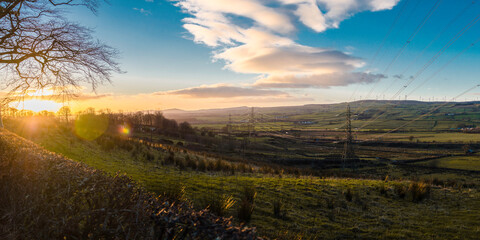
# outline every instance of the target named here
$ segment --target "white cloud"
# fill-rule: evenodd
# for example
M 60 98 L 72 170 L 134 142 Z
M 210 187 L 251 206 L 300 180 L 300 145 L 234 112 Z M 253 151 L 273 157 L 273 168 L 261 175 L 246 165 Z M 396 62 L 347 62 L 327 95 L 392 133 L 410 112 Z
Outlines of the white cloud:
M 192 35 L 195 42 L 214 47 L 214 60 L 225 61 L 226 68 L 239 73 L 257 73 L 262 78 L 254 86 L 266 86 L 266 80 L 269 86 L 276 86 L 273 81 L 278 80 L 300 81 L 299 84 L 290 84 L 294 86 L 325 87 L 332 86 L 341 86 L 361 82 L 369 82 L 354 78 L 348 76 L 359 74 L 365 75 L 364 79 L 379 79 L 378 76 L 362 73 L 351 73 L 365 64 L 361 59 L 338 50 L 307 46 L 299 44 L 294 41 L 296 28 L 294 23 L 299 22 L 317 32 L 322 32 L 330 28 L 337 28 L 342 21 L 361 11 L 377 11 L 393 8 L 400 0 L 241 0 L 232 1 L 218 0 L 179 0 L 175 3 L 191 16 L 184 19 L 184 28 Z M 300 83 L 308 78 L 308 84 Z M 329 79 L 321 81 L 317 84 L 317 79 Z M 279 86 L 285 85 L 282 81 Z
M 176 4 L 180 7 L 197 18 L 200 19 L 204 18 L 208 20 L 212 20 L 209 15 L 211 14 L 216 15 L 220 14 L 224 16 L 230 14 L 237 16 L 245 17 L 253 20 L 259 25 L 278 32 L 287 33 L 294 30 L 294 26 L 290 21 L 288 15 L 282 13 L 273 8 L 267 6 L 260 1 L 256 0 L 229 1 L 221 0 L 181 0 Z
M 308 2 L 298 4 L 298 7 L 295 13 L 299 18 L 301 22 L 312 29 L 317 32 L 321 32 L 326 30 L 327 26 L 325 17 L 321 12 L 316 3 L 312 1 Z
M 347 71 L 363 66 L 363 61 L 339 51 L 326 49 L 308 47 L 295 44 L 285 46 L 265 47 L 254 46 L 248 44 L 237 47 L 230 48 L 214 57 L 226 60 L 228 64 L 227 67 L 234 71 L 242 73 L 254 73 L 275 75 L 280 74 L 322 74 Z
M 400 1 L 398 0 L 279 0 L 286 4 L 296 5 L 297 9 L 295 13 L 305 25 L 318 32 L 323 31 L 328 28 L 338 28 L 341 21 L 342 21 L 359 12 L 366 11 L 377 11 L 391 9 Z M 323 13 L 317 6 L 323 6 Z
M 376 82 L 386 77 L 380 74 L 371 74 L 355 72 L 351 73 L 350 72 L 342 73 L 337 72 L 335 73 L 326 74 L 310 75 L 296 75 L 270 76 L 266 78 L 262 78 L 255 83 L 254 86 L 265 88 L 269 87 L 270 88 L 328 88 L 334 86 L 346 86 L 353 83 L 359 83 L 366 84 Z

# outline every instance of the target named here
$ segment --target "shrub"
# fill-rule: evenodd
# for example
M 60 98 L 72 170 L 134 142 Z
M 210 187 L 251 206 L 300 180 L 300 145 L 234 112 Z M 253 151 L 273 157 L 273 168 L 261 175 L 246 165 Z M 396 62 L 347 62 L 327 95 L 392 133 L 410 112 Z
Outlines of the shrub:
M 437 178 L 434 178 L 432 181 L 432 183 L 433 185 L 442 186 L 445 184 L 444 181 Z
M 146 151 L 145 154 L 145 159 L 148 161 L 153 161 L 155 160 L 155 156 L 152 152 L 148 151 Z
M 175 153 L 171 151 L 170 150 L 169 155 L 166 159 L 165 157 L 165 164 L 169 165 L 173 165 L 175 162 Z
M 274 174 L 279 176 L 281 179 L 283 176 L 284 170 L 278 167 L 276 169 L 275 167 Z
M 284 218 L 286 217 L 286 213 L 284 209 L 284 205 L 282 201 L 279 199 L 275 199 L 273 202 L 273 213 L 275 217 L 280 218 Z
M 177 183 L 169 183 L 171 184 L 166 184 L 164 189 L 160 190 L 161 194 L 161 196 L 170 201 L 175 202 L 181 202 L 186 200 L 186 193 L 185 186 L 181 184 Z
M 225 216 L 226 212 L 235 204 L 235 201 L 231 195 L 222 194 L 221 196 L 212 196 L 207 207 L 208 209 L 218 216 Z
M 246 185 L 242 194 L 240 205 L 238 209 L 238 217 L 241 221 L 246 223 L 250 222 L 254 209 L 254 202 L 257 193 L 254 186 L 248 185 Z
M 414 202 L 419 202 L 426 198 L 428 198 L 430 195 L 431 188 L 430 185 L 424 182 L 412 182 L 409 186 L 408 190 L 411 195 L 413 203 Z
M 226 165 L 224 161 L 220 159 L 217 159 L 214 164 L 214 170 L 217 171 L 221 171 L 225 168 L 225 164 Z
M 350 188 L 348 188 L 346 192 L 345 190 L 343 193 L 347 201 L 351 202 L 353 197 L 353 196 L 352 192 Z
M 200 171 L 205 172 L 207 169 L 207 163 L 205 159 L 200 159 L 198 162 L 197 170 L 198 169 Z
M 245 187 L 244 185 L 243 198 L 243 199 L 247 199 L 246 200 L 253 203 L 256 197 L 257 193 L 255 187 L 252 185 L 246 185 Z
M 187 167 L 185 160 L 182 158 L 176 158 L 175 161 L 175 165 L 181 170 L 186 170 L 186 165 Z
M 230 163 L 226 162 L 223 163 L 225 163 L 222 168 L 222 171 L 227 173 L 231 173 L 233 168 L 233 167 Z
M 212 161 L 207 161 L 207 170 L 210 171 L 214 171 L 215 169 L 215 163 Z
M 97 144 L 98 143 L 102 150 L 107 151 L 109 151 L 115 148 L 115 144 L 114 142 L 111 138 L 104 136 L 102 136 L 96 139 Z
M 238 218 L 243 222 L 247 223 L 250 222 L 254 209 L 254 204 L 247 201 L 243 200 L 240 202 L 240 206 L 237 213 L 238 214 Z
M 116 138 L 117 146 L 127 151 L 132 151 L 134 147 L 134 146 L 130 141 L 118 138 Z
M 404 199 L 407 193 L 407 188 L 403 184 L 399 184 L 394 186 L 395 190 L 395 191 L 398 197 L 402 199 Z
M 388 192 L 387 186 L 386 188 L 385 184 L 381 184 L 379 188 L 380 194 L 386 196 L 388 196 L 387 190 Z
M 247 167 L 245 163 L 241 163 L 239 164 L 238 165 L 238 171 L 245 173 L 247 171 Z
M 187 166 L 188 167 L 193 170 L 196 170 L 197 168 L 197 162 L 188 155 L 185 157 L 185 161 Z

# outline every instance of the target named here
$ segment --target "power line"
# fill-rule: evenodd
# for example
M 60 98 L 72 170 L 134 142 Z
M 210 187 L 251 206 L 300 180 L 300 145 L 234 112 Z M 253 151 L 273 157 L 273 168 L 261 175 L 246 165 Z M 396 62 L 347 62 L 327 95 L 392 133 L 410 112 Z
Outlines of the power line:
M 386 135 L 396 131 L 410 124 L 427 116 L 430 115 L 442 107 L 443 107 L 456 99 L 479 87 L 480 87 L 480 84 L 478 84 L 468 89 L 451 99 L 451 100 L 444 103 L 436 107 L 429 112 L 422 115 L 404 124 L 381 135 L 378 135 L 380 136 L 372 139 L 379 139 L 385 136 Z
M 392 32 L 394 27 L 397 23 L 400 17 L 404 11 L 409 1 L 410 0 L 407 0 L 403 5 L 399 12 L 396 16 L 389 29 L 387 33 L 384 37 L 379 47 L 372 58 L 370 63 L 373 64 L 375 61 L 380 51 L 383 47 L 385 43 L 387 38 L 389 37 Z
M 457 33 L 457 35 L 455 36 L 440 50 L 418 71 L 417 72 L 407 83 L 407 84 L 397 91 L 397 93 L 392 97 L 395 98 L 415 80 L 432 64 L 453 44 L 454 43 L 462 36 L 472 27 L 480 20 L 480 14 L 475 18 L 470 22 L 470 23 Z
M 416 57 L 413 61 L 410 61 L 410 63 L 404 70 L 400 75 L 401 76 L 405 75 L 405 74 L 417 61 L 426 51 L 428 49 L 432 46 L 434 42 L 435 42 L 445 33 L 448 28 L 462 16 L 463 16 L 465 12 L 471 8 L 471 6 L 475 4 L 475 1 L 472 1 L 459 12 L 434 38 L 427 45 Z M 388 87 L 383 90 L 381 94 L 383 94 L 395 84 L 395 81 L 392 81 Z
M 396 62 L 398 58 L 403 52 L 406 48 L 420 31 L 433 14 L 438 8 L 441 2 L 441 0 L 437 0 L 437 1 L 432 7 L 427 14 L 418 25 L 415 30 L 410 36 L 399 51 L 397 53 L 390 63 L 387 66 L 382 73 L 382 75 L 385 75 L 389 70 L 392 65 Z M 368 93 L 365 99 L 367 99 L 371 96 L 373 92 L 377 87 L 381 81 L 377 81 Z M 356 114 L 359 112 L 361 108 L 357 108 Z M 393 86 L 393 84 L 387 88 L 384 92 Z
M 429 13 L 425 16 L 421 23 L 418 25 L 416 29 L 412 34 L 407 40 L 404 44 L 400 50 L 390 63 L 387 66 L 384 71 L 384 74 L 387 73 L 391 66 L 395 63 L 398 58 L 403 52 L 405 49 L 411 42 L 418 33 L 436 10 L 440 4 L 441 0 L 437 0 L 437 1 L 434 6 L 430 9 Z
M 421 87 L 427 82 L 435 77 L 438 73 L 442 71 L 449 65 L 464 53 L 480 41 L 480 38 L 478 38 L 478 39 L 469 45 L 460 52 L 446 63 L 441 67 L 434 73 L 429 77 L 427 78 L 415 88 L 411 91 L 408 94 L 409 97 L 412 94 Z
M 432 40 L 427 45 L 416 58 L 412 61 L 410 63 L 407 67 L 400 75 L 404 75 L 412 65 L 417 62 L 417 61 L 433 44 L 435 42 L 450 28 L 453 23 L 457 21 L 460 17 L 464 15 L 466 11 L 468 11 L 475 3 L 475 1 L 472 1 L 459 12 Z
M 480 14 L 479 14 L 463 28 L 447 43 L 443 46 L 443 48 L 438 51 L 423 67 L 419 69 L 415 75 L 407 82 L 407 84 L 402 87 L 395 93 L 391 99 L 392 100 L 393 100 L 402 92 L 415 80 L 443 54 L 446 50 L 462 36 L 472 27 L 480 20 Z M 370 124 L 385 114 L 387 113 L 385 112 L 384 112 L 373 119 L 362 125 L 358 130 L 362 129 Z M 475 44 L 478 40 L 473 43 Z M 442 67 L 441 70 L 443 70 Z
M 371 59 L 370 60 L 370 64 L 368 65 L 372 65 L 375 61 L 384 45 L 388 37 L 389 37 L 398 21 L 403 13 L 410 0 L 407 0 L 402 6 L 391 25 L 390 26 L 381 43 Z M 349 103 L 353 97 L 356 93 L 358 89 L 359 85 L 358 84 L 355 90 L 352 94 L 349 99 Z M 363 75 L 361 81 L 366 77 L 364 76 Z

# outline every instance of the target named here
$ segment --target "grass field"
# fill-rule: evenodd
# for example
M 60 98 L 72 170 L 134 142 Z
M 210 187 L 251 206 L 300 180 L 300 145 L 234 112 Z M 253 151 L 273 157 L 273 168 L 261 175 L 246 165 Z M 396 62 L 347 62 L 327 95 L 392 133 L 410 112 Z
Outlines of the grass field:
M 457 156 L 453 157 L 448 157 L 417 163 L 418 165 L 427 166 L 456 169 L 469 170 L 480 171 L 480 157 L 478 156 Z
M 162 193 L 169 188 L 182 185 L 186 187 L 186 196 L 199 208 L 203 208 L 215 197 L 223 194 L 232 195 L 237 202 L 226 214 L 235 216 L 240 194 L 245 185 L 254 185 L 258 193 L 255 203 L 255 208 L 250 225 L 258 227 L 258 232 L 271 238 L 290 239 L 298 238 L 313 239 L 338 239 L 353 238 L 370 239 L 374 238 L 395 239 L 473 239 L 480 234 L 480 201 L 480 194 L 477 189 L 432 187 L 430 197 L 420 202 L 412 202 L 410 194 L 402 198 L 396 190 L 401 186 L 408 187 L 410 181 L 392 181 L 304 177 L 282 176 L 266 174 L 231 174 L 207 172 L 183 171 L 171 166 L 162 166 L 161 161 L 167 154 L 161 151 L 154 151 L 157 160 L 151 161 L 135 159 L 130 152 L 118 149 L 104 151 L 96 143 L 79 139 L 70 133 L 54 129 L 50 129 L 28 137 L 47 149 L 64 155 L 72 159 L 113 174 L 119 171 L 127 174 L 153 192 Z M 274 216 L 273 211 L 273 204 L 280 201 L 284 207 L 282 217 Z M 178 152 L 175 157 L 185 157 L 184 153 Z
M 382 139 L 387 140 L 409 142 L 415 141 L 426 142 L 451 143 L 475 143 L 480 142 L 480 134 L 476 134 L 459 132 L 413 132 L 409 133 L 391 133 Z M 358 140 L 367 139 L 381 135 L 383 134 L 358 134 Z M 409 138 L 414 137 L 411 139 Z

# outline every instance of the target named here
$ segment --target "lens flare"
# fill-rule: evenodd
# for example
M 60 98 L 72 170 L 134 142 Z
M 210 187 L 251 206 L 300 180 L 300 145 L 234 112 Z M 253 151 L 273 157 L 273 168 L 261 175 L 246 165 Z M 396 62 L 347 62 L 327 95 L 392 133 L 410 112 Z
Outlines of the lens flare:
M 75 133 L 80 137 L 84 139 L 89 141 L 94 140 L 101 136 L 108 128 L 109 122 L 107 117 L 103 116 L 96 115 L 90 114 L 86 114 L 88 115 L 83 115 L 79 116 L 75 122 Z
M 125 135 L 129 135 L 130 131 L 130 129 L 126 126 L 121 126 L 120 128 L 120 132 Z

